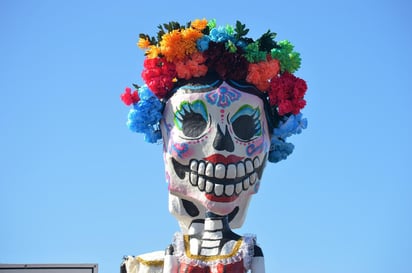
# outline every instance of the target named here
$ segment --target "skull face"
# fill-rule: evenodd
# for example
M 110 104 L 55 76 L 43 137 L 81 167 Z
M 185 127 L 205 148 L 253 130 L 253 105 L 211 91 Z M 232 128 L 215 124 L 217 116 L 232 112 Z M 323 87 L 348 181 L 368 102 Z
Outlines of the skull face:
M 164 146 L 164 156 L 166 177 L 169 184 L 170 200 L 175 203 L 174 209 L 170 209 L 175 216 L 182 214 L 176 202 L 183 200 L 194 204 L 199 212 L 209 211 L 221 215 L 228 215 L 236 211 L 237 225 L 242 224 L 251 195 L 258 191 L 270 144 L 270 139 L 263 100 L 255 95 L 235 88 L 225 82 L 219 86 L 207 91 L 186 86 L 179 88 L 176 92 L 166 103 L 161 124 Z

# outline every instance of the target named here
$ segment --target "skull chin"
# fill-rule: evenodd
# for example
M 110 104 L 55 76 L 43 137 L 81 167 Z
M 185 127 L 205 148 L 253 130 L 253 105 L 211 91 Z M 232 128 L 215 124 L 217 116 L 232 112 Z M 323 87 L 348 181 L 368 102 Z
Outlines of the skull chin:
M 234 207 L 245 201 L 244 199 L 257 192 L 258 187 L 266 161 L 266 155 L 262 155 L 254 158 L 248 158 L 235 163 L 226 164 L 222 163 L 213 163 L 206 160 L 200 160 L 194 159 L 190 160 L 189 164 L 184 164 L 172 157 L 169 158 L 169 174 L 171 174 L 171 180 L 175 179 L 179 181 L 171 181 L 170 188 L 171 193 L 182 197 L 185 196 L 199 201 L 209 210 L 215 213 L 223 215 L 230 213 Z

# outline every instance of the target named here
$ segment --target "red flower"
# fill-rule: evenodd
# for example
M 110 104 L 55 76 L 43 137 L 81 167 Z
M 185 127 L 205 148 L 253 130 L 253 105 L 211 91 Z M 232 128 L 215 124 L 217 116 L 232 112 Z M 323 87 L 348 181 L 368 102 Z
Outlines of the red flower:
M 226 48 L 224 43 L 209 42 L 209 48 L 203 53 L 207 60 L 206 63 L 210 70 L 215 71 L 219 75 L 221 79 L 241 80 L 246 78 L 249 63 L 246 59 L 241 53 L 239 49 L 236 53 L 228 52 Z
M 226 70 L 226 79 L 238 80 L 242 80 L 246 78 L 249 64 L 245 57 L 237 52 L 235 53 L 226 53 L 223 57 L 223 62 L 227 62 L 228 66 Z
M 307 89 L 307 86 L 305 81 L 287 72 L 286 72 L 281 75 L 277 77 L 272 78 L 270 83 L 270 87 L 268 91 L 270 103 L 273 106 L 277 106 L 278 108 L 279 115 L 283 115 L 291 113 L 297 115 L 303 107 L 306 105 L 306 101 L 304 100 L 304 96 Z
M 128 88 L 125 88 L 125 91 L 122 95 L 121 93 L 121 100 L 128 106 L 132 104 L 137 103 L 140 99 L 136 90 L 132 93 L 130 88 L 126 87 Z
M 168 62 L 163 58 L 154 58 L 150 59 L 146 58 L 144 61 L 144 69 L 142 73 L 142 77 L 145 82 L 148 86 L 151 91 L 160 99 L 165 97 L 168 91 L 172 89 L 174 85 L 173 79 L 176 77 L 176 73 L 175 64 Z

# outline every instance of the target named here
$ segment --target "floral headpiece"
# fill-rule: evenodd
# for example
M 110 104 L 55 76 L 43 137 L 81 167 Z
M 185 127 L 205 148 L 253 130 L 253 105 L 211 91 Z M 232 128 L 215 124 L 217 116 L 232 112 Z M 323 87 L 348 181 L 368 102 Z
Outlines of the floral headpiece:
M 246 37 L 249 30 L 241 22 L 237 21 L 235 26 L 216 26 L 215 20 L 197 19 L 183 26 L 176 22 L 159 25 L 159 31 L 156 38 L 145 34 L 140 34 L 137 45 L 145 51 L 144 68 L 142 74 L 145 85 L 141 86 L 133 85 L 137 90 L 132 92 L 130 87 L 120 97 L 127 106 L 134 104 L 129 113 L 127 125 L 133 131 L 145 134 L 145 141 L 154 143 L 161 139 L 160 126 L 164 102 L 177 86 L 182 82 L 214 73 L 223 80 L 247 81 L 265 94 L 270 105 L 274 120 L 269 161 L 276 162 L 284 159 L 293 152 L 294 145 L 285 141 L 293 134 L 299 134 L 307 125 L 307 120 L 302 118 L 300 111 L 306 104 L 304 97 L 307 87 L 306 82 L 292 74 L 300 67 L 301 59 L 299 53 L 293 51 L 294 47 L 288 40 L 275 42 L 276 33 L 268 31 L 256 40 Z

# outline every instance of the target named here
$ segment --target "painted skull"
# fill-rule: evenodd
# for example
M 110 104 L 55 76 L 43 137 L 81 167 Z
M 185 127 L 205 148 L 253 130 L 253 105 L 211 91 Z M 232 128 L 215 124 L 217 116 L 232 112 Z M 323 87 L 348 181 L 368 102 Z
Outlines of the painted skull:
M 232 84 L 225 82 L 209 85 L 188 85 L 180 87 L 166 103 L 161 124 L 164 146 L 164 156 L 166 175 L 169 186 L 169 209 L 178 219 L 180 224 L 187 228 L 196 216 L 203 217 L 206 210 L 221 215 L 228 215 L 233 214 L 231 227 L 240 227 L 243 223 L 247 208 L 252 194 L 257 193 L 265 164 L 270 144 L 270 138 L 267 119 L 263 101 L 260 97 Z

